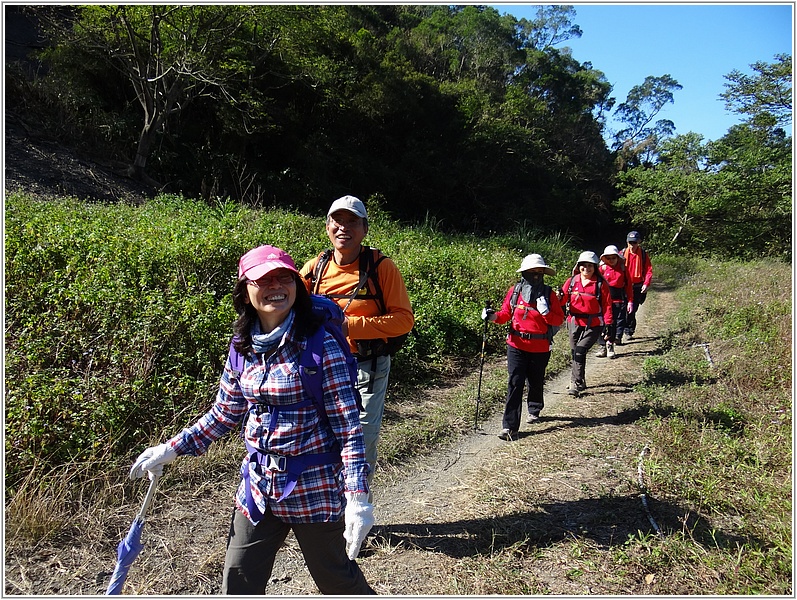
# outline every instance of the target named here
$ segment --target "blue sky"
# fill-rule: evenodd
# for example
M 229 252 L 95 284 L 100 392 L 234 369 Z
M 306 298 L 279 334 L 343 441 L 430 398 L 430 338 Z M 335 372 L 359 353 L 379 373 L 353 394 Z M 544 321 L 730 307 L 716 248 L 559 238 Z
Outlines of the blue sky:
M 633 86 L 642 84 L 646 76 L 671 75 L 684 88 L 674 93 L 674 101 L 657 115 L 675 122 L 676 134 L 695 132 L 703 135 L 704 141 L 718 139 L 743 118 L 727 111 L 718 95 L 724 91 L 725 76 L 735 69 L 748 74 L 754 73 L 749 65 L 758 61 L 774 62 L 774 56 L 780 53 L 793 54 L 793 3 L 747 4 L 659 4 L 655 3 L 617 4 L 574 4 L 576 15 L 574 22 L 582 29 L 582 37 L 569 40 L 556 47 L 569 46 L 575 59 L 582 63 L 589 61 L 595 69 L 602 71 L 614 88 L 612 94 L 618 104 L 625 101 L 628 92 Z M 518 18 L 534 19 L 537 6 L 527 3 L 490 5 L 501 13 L 509 13 Z

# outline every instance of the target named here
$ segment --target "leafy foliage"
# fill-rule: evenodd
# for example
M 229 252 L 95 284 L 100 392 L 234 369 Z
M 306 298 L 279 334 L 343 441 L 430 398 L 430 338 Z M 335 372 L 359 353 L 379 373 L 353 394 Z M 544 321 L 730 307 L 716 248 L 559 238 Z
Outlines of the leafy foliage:
M 777 256 L 789 259 L 791 255 L 790 239 L 792 206 L 792 141 L 778 125 L 784 115 L 776 116 L 771 110 L 773 96 L 781 98 L 788 81 L 780 68 L 787 58 L 779 56 L 779 62 L 771 66 L 755 65 L 762 74 L 757 84 L 746 78 L 727 92 L 729 98 L 743 98 L 740 110 L 748 114 L 756 107 L 757 112 L 744 123 L 732 127 L 722 139 L 704 144 L 700 135 L 690 133 L 665 140 L 658 146 L 658 163 L 636 166 L 620 174 L 617 181 L 623 195 L 615 202 L 615 207 L 647 234 L 652 245 L 668 251 L 686 250 L 704 254 L 713 253 L 727 257 Z M 775 90 L 771 78 L 773 73 L 780 73 L 781 80 Z M 753 102 L 747 95 L 761 94 L 760 102 Z
M 271 243 L 287 249 L 300 265 L 329 245 L 321 220 L 290 211 L 245 209 L 230 200 L 213 206 L 175 196 L 161 196 L 143 206 L 87 204 L 74 199 L 36 200 L 20 194 L 9 194 L 6 207 L 6 450 L 9 484 L 39 460 L 54 468 L 68 461 L 92 461 L 100 454 L 114 459 L 153 439 L 161 439 L 205 412 L 213 400 L 235 316 L 230 297 L 240 255 L 255 245 Z M 519 230 L 511 236 L 489 238 L 475 248 L 470 237 L 445 235 L 430 225 L 407 229 L 389 217 L 375 196 L 369 204 L 371 226 L 367 243 L 380 248 L 397 262 L 406 281 L 416 316 L 416 334 L 396 358 L 394 380 L 412 386 L 447 372 L 462 356 L 478 357 L 482 335 L 481 308 L 487 298 L 497 303 L 517 277 L 516 267 L 527 252 L 542 252 L 552 264 L 568 264 L 575 253 L 562 238 L 545 238 L 536 231 Z M 503 352 L 502 330 L 490 331 L 492 347 Z
M 38 86 L 50 81 L 81 99 L 79 105 L 61 106 L 83 122 L 62 132 L 66 138 L 89 137 L 97 126 L 137 177 L 167 182 L 167 190 L 210 201 L 227 196 L 254 206 L 291 206 L 303 210 L 324 210 L 330 199 L 353 191 L 362 197 L 383 194 L 396 217 L 413 222 L 429 214 L 451 230 L 513 229 L 518 213 L 535 211 L 550 230 L 574 226 L 568 221 L 575 210 L 586 222 L 608 222 L 612 161 L 593 110 L 607 106 L 610 87 L 601 74 L 553 47 L 579 32 L 573 7 L 546 9 L 537 20 L 520 25 L 515 18 L 485 6 L 423 6 L 137 5 L 32 8 L 54 43 L 44 56 L 52 68 Z M 99 115 L 93 122 L 79 116 L 88 113 Z

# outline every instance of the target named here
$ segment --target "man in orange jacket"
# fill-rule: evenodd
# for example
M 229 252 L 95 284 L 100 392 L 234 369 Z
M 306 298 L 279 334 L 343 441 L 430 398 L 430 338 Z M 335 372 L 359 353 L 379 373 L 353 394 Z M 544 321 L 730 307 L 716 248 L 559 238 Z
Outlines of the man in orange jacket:
M 651 282 L 653 274 L 652 265 L 649 255 L 640 245 L 641 237 L 638 231 L 630 231 L 627 236 L 627 247 L 620 253 L 625 261 L 626 272 L 630 276 L 633 288 L 633 309 L 626 318 L 625 341 L 632 339 L 637 325 L 636 314 L 640 306 L 645 302 L 646 294 Z M 623 332 L 618 329 L 616 336 L 618 341 L 622 339 Z
M 342 307 L 346 318 L 342 328 L 358 361 L 358 384 L 363 406 L 360 416 L 365 444 L 366 459 L 370 467 L 368 482 L 370 490 L 376 464 L 378 444 L 391 363 L 390 339 L 407 335 L 414 326 L 414 316 L 404 281 L 394 262 L 377 250 L 362 244 L 368 230 L 368 216 L 363 201 L 348 195 L 335 200 L 328 211 L 325 228 L 333 248 L 304 263 L 300 273 L 309 292 L 330 296 Z M 376 279 L 363 273 L 364 264 L 367 274 L 376 271 Z

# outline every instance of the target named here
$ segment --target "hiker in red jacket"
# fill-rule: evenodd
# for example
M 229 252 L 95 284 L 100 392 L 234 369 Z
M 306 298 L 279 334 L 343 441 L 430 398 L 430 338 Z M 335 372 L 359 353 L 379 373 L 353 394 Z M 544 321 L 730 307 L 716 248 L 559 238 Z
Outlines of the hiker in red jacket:
M 624 261 L 615 245 L 608 245 L 600 258 L 599 272 L 607 282 L 611 298 L 614 323 L 609 326 L 609 339 L 605 340 L 600 337 L 598 341 L 600 347 L 596 356 L 601 357 L 615 358 L 615 344 L 622 344 L 617 337 L 617 331 L 623 331 L 626 325 L 626 313 L 633 310 L 633 288 L 625 268 Z
M 628 313 L 627 323 L 623 331 L 617 330 L 618 339 L 625 341 L 632 339 L 637 326 L 636 315 L 639 308 L 645 301 L 647 292 L 651 282 L 653 274 L 652 266 L 650 258 L 646 251 L 640 246 L 641 237 L 638 231 L 630 231 L 627 236 L 627 247 L 620 253 L 625 261 L 626 270 L 631 279 L 634 297 L 633 310 Z M 626 339 L 621 339 L 625 333 Z
M 517 272 L 521 273 L 522 280 L 508 289 L 500 311 L 483 308 L 482 319 L 500 324 L 510 323 L 507 339 L 508 390 L 502 424 L 503 428 L 498 437 L 508 441 L 516 440 L 520 424 L 524 386 L 528 383 L 527 406 L 529 415 L 526 422 L 531 424 L 539 419 L 540 412 L 544 407 L 543 391 L 546 368 L 550 358 L 553 334 L 564 321 L 564 315 L 555 291 L 543 283 L 543 275 L 555 275 L 555 270 L 546 264 L 540 254 L 530 254 L 523 259 Z
M 585 251 L 580 254 L 571 278 L 564 283 L 561 303 L 566 308 L 569 338 L 572 356 L 571 380 L 568 395 L 577 396 L 586 389 L 585 372 L 587 353 L 600 336 L 608 339 L 609 327 L 613 322 L 612 305 L 608 286 L 598 271 L 599 259 L 595 252 Z

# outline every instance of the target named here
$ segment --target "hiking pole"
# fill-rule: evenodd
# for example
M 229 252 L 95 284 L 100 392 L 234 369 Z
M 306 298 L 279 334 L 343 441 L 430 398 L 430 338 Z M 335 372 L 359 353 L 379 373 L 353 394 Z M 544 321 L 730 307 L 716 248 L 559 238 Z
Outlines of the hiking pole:
M 475 415 L 474 430 L 478 430 L 478 422 L 480 403 L 481 389 L 483 369 L 485 358 L 485 352 L 486 348 L 488 317 L 484 321 L 484 328 L 481 351 L 480 366 L 476 405 Z M 489 311 L 491 307 L 491 301 L 488 300 L 485 305 L 485 309 Z

